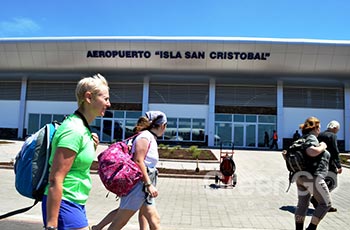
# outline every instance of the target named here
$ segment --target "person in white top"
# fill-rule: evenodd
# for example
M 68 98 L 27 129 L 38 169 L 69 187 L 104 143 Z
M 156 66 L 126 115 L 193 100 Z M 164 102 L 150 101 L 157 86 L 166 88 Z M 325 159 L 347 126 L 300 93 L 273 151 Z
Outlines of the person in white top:
M 157 165 L 159 159 L 157 138 L 163 135 L 166 129 L 167 123 L 166 115 L 160 111 L 148 111 L 145 116 L 140 117 L 134 129 L 135 132 L 141 132 L 133 142 L 132 148 L 132 152 L 134 155 L 134 160 L 140 168 L 143 175 L 142 181 L 138 182 L 132 190 L 126 196 L 122 196 L 121 199 L 120 206 L 111 224 L 108 229 L 113 230 L 122 229 L 128 222 L 133 215 L 139 210 L 142 214 L 139 219 L 140 225 L 140 229 L 147 229 L 147 222 L 151 230 L 156 230 L 160 229 L 160 218 L 157 210 L 155 206 L 155 199 L 158 195 L 158 191 L 156 187 L 156 184 L 158 172 L 155 166 Z

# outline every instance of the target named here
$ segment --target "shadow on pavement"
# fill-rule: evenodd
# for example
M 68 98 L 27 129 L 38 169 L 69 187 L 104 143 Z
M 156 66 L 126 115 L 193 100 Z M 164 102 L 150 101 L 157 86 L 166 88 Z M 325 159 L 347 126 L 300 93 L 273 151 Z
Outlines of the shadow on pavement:
M 290 206 L 284 206 L 280 207 L 280 210 L 285 211 L 287 211 L 293 214 L 295 213 L 296 207 L 294 206 L 288 205 Z M 310 207 L 307 212 L 307 216 L 312 216 L 312 215 L 314 211 L 314 209 L 310 209 Z

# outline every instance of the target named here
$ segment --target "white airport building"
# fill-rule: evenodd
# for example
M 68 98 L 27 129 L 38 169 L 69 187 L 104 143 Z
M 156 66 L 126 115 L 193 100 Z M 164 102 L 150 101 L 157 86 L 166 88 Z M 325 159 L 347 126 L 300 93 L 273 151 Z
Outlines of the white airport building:
M 104 117 L 97 118 L 91 125 L 94 131 L 98 133 L 102 142 L 110 142 L 128 137 L 139 116 L 148 110 L 162 110 L 168 115 L 168 128 L 163 138 L 164 143 L 190 145 L 200 145 L 212 147 L 234 143 L 235 148 L 263 148 L 265 131 L 272 137 L 273 130 L 277 131 L 279 138 L 279 148 L 285 147 L 298 127 L 309 115 L 320 118 L 323 130 L 329 121 L 336 120 L 340 122 L 341 128 L 338 134 L 339 147 L 343 151 L 350 151 L 350 41 L 292 39 L 205 37 L 52 37 L 48 38 L 0 38 L 0 139 L 24 138 L 52 120 L 62 120 L 65 115 L 73 113 L 77 106 L 74 94 L 76 83 L 83 77 L 101 73 L 109 82 L 112 107 Z

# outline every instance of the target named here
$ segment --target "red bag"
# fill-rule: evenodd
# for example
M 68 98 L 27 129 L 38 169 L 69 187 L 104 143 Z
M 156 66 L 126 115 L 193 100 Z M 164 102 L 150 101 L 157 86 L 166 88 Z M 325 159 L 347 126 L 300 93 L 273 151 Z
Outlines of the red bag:
M 129 146 L 125 142 L 138 135 L 135 135 L 123 141 L 117 142 L 111 145 L 105 150 L 98 155 L 98 171 L 100 178 L 106 189 L 115 194 L 119 196 L 124 196 L 128 194 L 137 182 L 138 182 L 142 179 L 143 175 L 138 165 L 133 161 Z

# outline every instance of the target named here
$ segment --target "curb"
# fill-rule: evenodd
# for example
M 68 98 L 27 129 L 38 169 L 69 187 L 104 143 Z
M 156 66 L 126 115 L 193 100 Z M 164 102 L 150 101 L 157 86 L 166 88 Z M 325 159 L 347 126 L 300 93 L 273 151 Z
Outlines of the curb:
M 174 178 L 191 179 L 205 179 L 203 178 L 211 179 L 215 179 L 215 176 L 211 175 L 212 176 L 204 175 L 199 175 L 183 174 L 175 174 L 159 173 L 158 175 L 159 177 L 170 178 Z M 98 174 L 98 171 L 96 170 L 91 170 L 90 173 L 93 174 Z
M 167 174 L 159 173 L 159 177 L 168 178 L 174 178 L 191 179 L 210 179 L 215 180 L 215 176 L 199 175 L 194 175 L 178 174 Z
M 0 163 L 0 169 L 13 169 L 14 167 L 13 166 L 1 165 Z
M 205 175 L 200 175 L 182 174 L 171 174 L 159 173 L 159 177 L 176 178 L 182 178 L 201 179 L 206 178 L 211 179 L 216 177 Z M 8 163 L 6 162 L 0 162 L 0 169 L 14 169 L 14 166 L 12 165 L 5 165 L 1 163 Z M 345 168 L 349 168 L 350 170 L 350 165 L 342 164 L 340 165 Z M 97 170 L 91 170 L 91 173 L 94 174 L 98 174 Z
M 195 163 L 199 162 L 197 163 L 220 163 L 219 160 L 195 160 L 179 159 L 170 159 L 162 158 L 158 161 L 161 162 L 182 162 Z
M 205 179 L 203 178 L 210 179 L 215 179 L 215 176 L 211 175 L 210 176 L 206 175 L 200 175 L 182 174 L 173 174 L 159 173 L 158 177 L 171 178 L 175 178 L 199 179 Z M 2 165 L 1 162 L 0 163 L 0 169 L 4 169 L 13 170 L 14 168 L 14 166 L 12 165 Z M 98 174 L 98 171 L 96 170 L 91 170 L 90 173 L 93 174 Z

